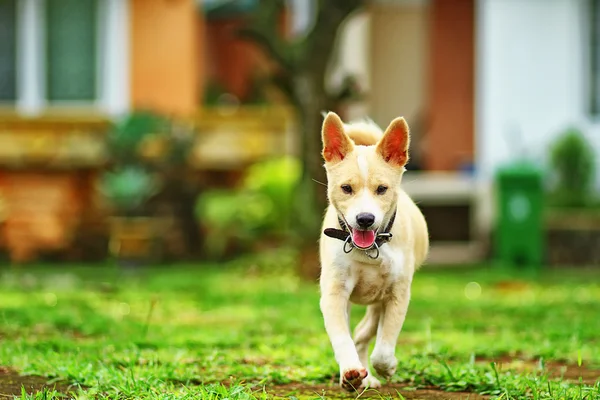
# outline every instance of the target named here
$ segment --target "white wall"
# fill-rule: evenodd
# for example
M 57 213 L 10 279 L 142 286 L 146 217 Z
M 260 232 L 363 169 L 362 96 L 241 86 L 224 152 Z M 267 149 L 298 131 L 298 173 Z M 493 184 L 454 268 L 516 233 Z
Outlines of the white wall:
M 476 125 L 476 154 L 480 175 L 484 179 L 491 177 L 496 166 L 519 155 L 520 146 L 525 146 L 532 157 L 544 161 L 547 154 L 548 145 L 562 130 L 570 126 L 577 126 L 584 129 L 600 154 L 600 125 L 591 121 L 586 114 L 586 79 L 585 58 L 587 53 L 585 27 L 585 1 L 579 0 L 478 0 L 477 8 Z
M 427 110 L 429 48 L 430 10 L 427 2 L 416 2 L 394 4 L 376 5 L 371 6 L 372 15 L 370 49 L 370 74 L 371 90 L 369 100 L 369 109 L 371 117 L 382 126 L 386 126 L 393 119 L 399 116 L 404 116 L 411 127 L 412 135 L 412 158 L 419 162 L 419 139 L 421 120 Z
M 345 75 L 350 74 L 356 77 L 359 84 L 366 94 L 365 101 L 353 105 L 346 111 L 350 119 L 356 119 L 368 116 L 384 127 L 392 118 L 403 115 L 409 118 L 417 116 L 422 109 L 425 95 L 425 67 L 427 50 L 428 12 L 429 0 L 374 0 L 370 6 L 352 15 L 341 28 L 336 50 L 330 68 L 327 84 L 329 88 L 338 87 Z M 403 63 L 401 75 L 397 73 L 399 60 Z
M 370 61 L 369 35 L 371 19 L 370 14 L 364 10 L 355 13 L 348 18 L 340 28 L 340 33 L 337 40 L 335 53 L 329 67 L 328 76 L 326 84 L 329 90 L 340 88 L 343 78 L 350 74 L 355 77 L 362 90 L 368 92 L 370 87 L 369 75 Z M 361 103 L 352 105 L 347 111 L 348 115 L 348 119 L 357 119 L 365 117 L 367 114 L 366 104 Z

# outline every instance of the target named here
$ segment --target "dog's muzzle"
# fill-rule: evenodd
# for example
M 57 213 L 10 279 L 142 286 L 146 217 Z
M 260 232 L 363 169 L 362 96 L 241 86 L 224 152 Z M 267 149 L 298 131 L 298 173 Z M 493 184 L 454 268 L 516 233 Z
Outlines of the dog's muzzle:
M 338 221 L 341 229 L 331 228 L 326 228 L 323 232 L 326 236 L 343 241 L 344 242 L 343 251 L 348 254 L 355 249 L 362 251 L 364 251 L 367 256 L 372 259 L 377 259 L 380 254 L 379 247 L 390 241 L 393 236 L 391 232 L 396 216 L 396 211 L 395 211 L 384 231 L 376 234 L 376 239 L 370 247 L 364 248 L 356 245 L 353 241 L 351 232 L 343 218 L 338 215 Z

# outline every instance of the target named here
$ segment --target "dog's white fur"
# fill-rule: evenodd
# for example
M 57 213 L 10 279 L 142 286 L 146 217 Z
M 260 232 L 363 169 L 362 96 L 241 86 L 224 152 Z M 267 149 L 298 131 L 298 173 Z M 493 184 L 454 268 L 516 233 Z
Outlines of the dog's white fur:
M 326 329 L 339 365 L 341 386 L 349 390 L 367 387 L 380 387 L 381 383 L 368 369 L 368 352 L 371 339 L 376 336 L 375 346 L 370 359 L 377 374 L 388 379 L 396 370 L 395 346 L 407 312 L 413 275 L 426 258 L 429 245 L 428 232 L 424 217 L 416 205 L 400 187 L 405 164 L 408 159 L 409 133 L 404 118 L 395 119 L 384 133 L 373 121 L 344 124 L 335 113 L 327 113 L 323 125 L 324 158 L 327 172 L 329 205 L 323 223 L 324 228 L 339 228 L 338 215 L 342 215 L 351 228 L 356 228 L 356 214 L 369 211 L 376 219 L 374 226 L 383 231 L 396 209 L 397 213 L 391 232 L 394 238 L 380 248 L 380 257 L 372 260 L 356 248 L 348 254 L 343 251 L 342 241 L 322 235 L 320 241 L 321 275 L 320 279 L 321 297 L 320 304 Z M 356 328 L 352 339 L 349 323 L 350 303 L 368 305 L 365 316 Z M 375 189 L 380 185 L 388 186 L 388 193 L 379 196 Z M 340 189 L 343 184 L 350 184 L 354 190 L 349 195 Z

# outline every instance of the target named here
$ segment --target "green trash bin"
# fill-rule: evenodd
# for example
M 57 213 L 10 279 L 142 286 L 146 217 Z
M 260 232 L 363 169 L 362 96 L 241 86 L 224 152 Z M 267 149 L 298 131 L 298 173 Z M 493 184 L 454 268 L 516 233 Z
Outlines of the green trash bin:
M 497 194 L 497 206 L 496 245 L 497 260 L 503 265 L 508 266 L 535 267 L 541 266 L 544 256 L 543 235 L 543 206 L 544 200 L 543 175 L 540 169 L 530 163 L 520 162 L 500 168 L 496 174 Z

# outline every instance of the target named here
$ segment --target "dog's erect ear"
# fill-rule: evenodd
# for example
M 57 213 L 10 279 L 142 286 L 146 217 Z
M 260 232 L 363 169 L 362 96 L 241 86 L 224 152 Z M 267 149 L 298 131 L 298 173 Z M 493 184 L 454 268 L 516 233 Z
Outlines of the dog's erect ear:
M 409 128 L 404 118 L 400 117 L 393 120 L 385 131 L 384 135 L 377 145 L 377 151 L 385 161 L 395 166 L 403 167 L 408 161 L 408 151 L 410 139 Z
M 348 153 L 353 150 L 353 145 L 351 140 L 344 131 L 344 126 L 342 121 L 338 115 L 333 112 L 329 112 L 325 117 L 322 128 L 323 151 L 322 154 L 327 163 L 336 163 L 342 161 Z

